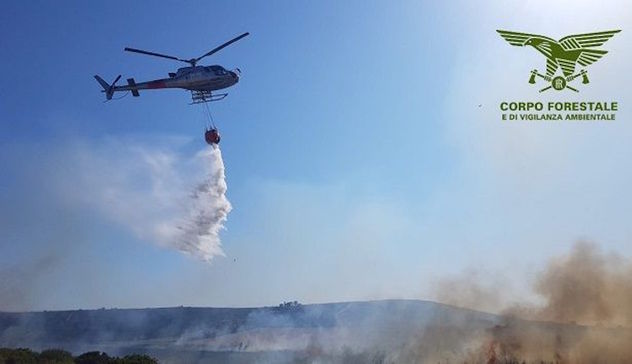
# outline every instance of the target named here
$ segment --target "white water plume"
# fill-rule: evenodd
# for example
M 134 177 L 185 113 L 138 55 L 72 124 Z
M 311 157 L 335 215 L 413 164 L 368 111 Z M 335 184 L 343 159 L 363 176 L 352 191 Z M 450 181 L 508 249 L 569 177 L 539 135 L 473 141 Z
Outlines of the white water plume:
M 88 146 L 80 144 L 71 146 L 64 156 L 72 168 L 57 174 L 56 183 L 66 201 L 74 201 L 97 210 L 114 222 L 131 231 L 140 239 L 183 252 L 205 261 L 211 261 L 214 257 L 223 255 L 219 234 L 232 208 L 226 196 L 227 188 L 222 157 L 219 147 L 208 147 L 191 156 L 178 152 L 178 141 L 153 141 L 149 143 L 126 139 L 109 139 L 101 143 Z
M 179 220 L 177 224 L 178 231 L 174 241 L 177 249 L 207 261 L 218 255 L 223 256 L 219 234 L 223 228 L 229 212 L 233 209 L 226 195 L 227 187 L 223 160 L 219 146 L 212 146 L 198 153 L 197 157 L 205 163 L 206 171 L 206 177 L 204 181 L 197 185 L 190 196 L 190 200 L 187 206 L 187 216 Z

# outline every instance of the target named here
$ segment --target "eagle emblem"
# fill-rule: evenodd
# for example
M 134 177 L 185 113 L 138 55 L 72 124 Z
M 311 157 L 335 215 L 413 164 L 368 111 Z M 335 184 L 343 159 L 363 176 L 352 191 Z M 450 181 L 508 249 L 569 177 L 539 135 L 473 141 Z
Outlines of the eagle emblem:
M 581 75 L 585 84 L 589 83 L 587 72 L 584 68 L 580 72 L 576 72 L 577 65 L 587 67 L 602 58 L 608 51 L 596 48 L 601 46 L 621 30 L 615 30 L 565 36 L 557 41 L 546 36 L 502 30 L 496 30 L 512 46 L 530 46 L 546 57 L 546 74 L 542 75 L 536 69 L 531 72 L 529 83 L 535 84 L 535 78 L 539 77 L 552 84 L 541 90 L 542 92 L 552 88 L 556 90 L 562 90 L 566 88 L 578 92 L 578 90 L 567 85 Z M 554 77 L 558 69 L 562 70 L 563 76 Z

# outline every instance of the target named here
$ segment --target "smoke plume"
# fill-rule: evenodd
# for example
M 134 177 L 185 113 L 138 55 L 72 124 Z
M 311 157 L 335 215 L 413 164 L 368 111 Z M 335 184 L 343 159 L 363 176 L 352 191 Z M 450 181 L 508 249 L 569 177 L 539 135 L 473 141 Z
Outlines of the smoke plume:
M 179 221 L 177 226 L 178 232 L 174 239 L 177 249 L 209 261 L 215 256 L 223 255 L 219 234 L 222 229 L 232 207 L 226 196 L 227 186 L 225 178 L 224 165 L 219 146 L 213 146 L 197 154 L 205 162 L 207 170 L 206 179 L 198 185 L 191 194 L 188 209 L 188 216 Z
M 546 304 L 534 313 L 536 319 L 560 322 L 575 322 L 587 325 L 629 326 L 632 322 L 632 263 L 616 256 L 608 256 L 598 250 L 596 246 L 588 243 L 578 243 L 567 257 L 554 259 L 540 277 L 535 286 L 535 291 L 546 299 Z
M 632 363 L 632 348 L 629 344 L 632 340 L 632 280 L 632 262 L 618 256 L 605 254 L 595 244 L 580 242 L 573 247 L 569 254 L 552 259 L 538 276 L 532 289 L 542 300 L 542 304 L 519 304 L 506 308 L 503 312 L 503 320 L 495 326 L 452 342 L 453 351 L 459 353 L 458 360 L 473 363 L 516 363 L 520 362 L 575 363 Z M 427 337 L 441 334 L 435 330 L 426 333 Z M 476 285 L 485 285 L 478 282 L 467 282 Z

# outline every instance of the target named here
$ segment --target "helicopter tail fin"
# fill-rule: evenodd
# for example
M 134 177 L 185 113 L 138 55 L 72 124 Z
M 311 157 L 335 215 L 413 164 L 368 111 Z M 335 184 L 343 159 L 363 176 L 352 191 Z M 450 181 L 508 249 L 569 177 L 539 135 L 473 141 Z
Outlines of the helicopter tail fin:
M 121 77 L 121 75 L 118 76 L 111 85 L 107 83 L 104 79 L 97 75 L 93 76 L 99 83 L 103 88 L 103 92 L 107 93 L 106 94 L 106 98 L 107 100 L 111 100 L 114 92 L 115 90 L 114 88 L 116 83 Z
M 128 80 L 127 78 L 128 85 L 131 91 L 133 96 L 136 97 L 140 96 L 137 87 L 136 89 L 136 84 L 134 78 L 129 78 Z

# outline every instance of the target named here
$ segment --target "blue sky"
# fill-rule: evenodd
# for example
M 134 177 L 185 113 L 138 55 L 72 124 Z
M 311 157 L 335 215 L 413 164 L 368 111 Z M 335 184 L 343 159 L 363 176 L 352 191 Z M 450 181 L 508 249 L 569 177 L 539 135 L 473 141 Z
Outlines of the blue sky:
M 288 300 L 315 302 L 384 298 L 432 298 L 432 283 L 440 277 L 454 275 L 471 268 L 493 276 L 506 274 L 518 293 L 545 259 L 565 251 L 577 239 L 593 239 L 608 250 L 629 256 L 632 231 L 626 219 L 630 211 L 629 135 L 629 79 L 625 69 L 631 54 L 625 26 L 632 19 L 623 2 L 611 1 L 598 6 L 586 1 L 573 2 L 571 15 L 557 17 L 571 2 L 561 2 L 543 16 L 540 11 L 546 2 L 469 4 L 404 1 L 295 2 L 139 2 L 6 3 L 0 17 L 3 81 L 0 90 L 0 199 L 2 219 L 0 226 L 0 290 L 7 298 L 0 309 L 41 309 L 183 305 L 230 306 L 266 305 Z M 92 75 L 134 77 L 137 81 L 164 77 L 182 65 L 176 62 L 122 52 L 128 46 L 187 57 L 198 56 L 245 30 L 251 35 L 203 62 L 242 70 L 241 83 L 230 89 L 228 98 L 211 106 L 221 134 L 232 211 L 222 236 L 225 255 L 208 264 L 155 244 L 139 231 L 157 202 L 150 189 L 151 172 L 142 156 L 164 155 L 184 165 L 169 166 L 170 181 L 193 179 L 197 172 L 187 161 L 202 147 L 203 113 L 201 107 L 188 105 L 190 95 L 180 90 L 150 91 L 107 104 Z M 612 53 L 591 68 L 592 86 L 580 97 L 620 101 L 622 108 L 613 124 L 502 125 L 497 107 L 500 100 L 551 97 L 538 95 L 524 82 L 534 64 L 544 61 L 534 52 L 510 47 L 494 32 L 497 27 L 546 34 L 556 38 L 573 33 L 615 28 L 624 30 L 607 44 Z M 136 211 L 117 211 L 97 201 L 121 175 L 121 186 L 140 200 Z

